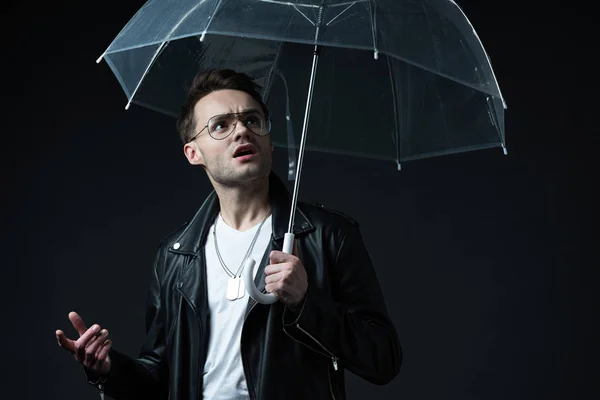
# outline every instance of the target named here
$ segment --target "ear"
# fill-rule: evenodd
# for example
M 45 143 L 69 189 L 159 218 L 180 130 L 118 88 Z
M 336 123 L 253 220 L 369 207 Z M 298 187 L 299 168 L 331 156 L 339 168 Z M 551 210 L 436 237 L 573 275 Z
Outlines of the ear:
M 191 165 L 200 165 L 204 166 L 204 161 L 203 156 L 196 142 L 192 142 L 185 144 L 183 150 L 184 150 L 184 154 L 188 160 Z

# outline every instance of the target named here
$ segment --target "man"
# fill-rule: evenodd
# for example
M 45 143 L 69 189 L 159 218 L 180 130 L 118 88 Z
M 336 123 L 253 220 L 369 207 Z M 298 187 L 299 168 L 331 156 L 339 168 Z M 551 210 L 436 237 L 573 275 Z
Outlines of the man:
M 282 182 L 271 172 L 272 152 L 268 111 L 259 94 L 259 88 L 247 75 L 228 70 L 210 70 L 195 78 L 177 123 L 187 161 L 204 169 L 214 189 L 192 220 L 164 240 L 157 253 L 149 289 L 146 318 L 147 334 L 139 356 L 133 359 L 113 349 L 107 330 L 95 324 L 88 329 L 76 312 L 68 315 L 80 335 L 78 340 L 69 340 L 61 330 L 56 332 L 58 343 L 83 364 L 90 382 L 115 399 L 345 399 L 344 370 L 348 370 L 375 384 L 387 384 L 399 373 L 401 353 L 397 334 L 387 314 L 385 303 L 368 254 L 356 223 L 348 217 L 320 207 L 299 203 L 294 228 L 296 240 L 293 255 L 280 252 L 290 213 L 290 196 Z M 260 290 L 275 294 L 279 300 L 271 305 L 258 304 L 247 296 L 240 281 L 241 267 L 248 256 L 257 260 L 255 280 Z

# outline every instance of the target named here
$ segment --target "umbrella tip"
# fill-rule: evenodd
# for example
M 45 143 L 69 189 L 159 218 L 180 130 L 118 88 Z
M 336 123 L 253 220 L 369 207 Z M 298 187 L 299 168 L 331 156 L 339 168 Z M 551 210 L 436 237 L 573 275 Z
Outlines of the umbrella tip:
M 376 48 L 374 52 L 374 59 L 377 60 L 379 59 L 379 52 Z
M 506 157 L 507 153 L 507 149 L 503 143 L 502 145 L 503 153 Z
M 400 171 L 401 171 L 402 167 L 401 168 L 401 163 L 397 162 L 397 170 Z
M 101 62 L 104 57 L 104 54 L 102 54 L 96 61 L 97 64 Z

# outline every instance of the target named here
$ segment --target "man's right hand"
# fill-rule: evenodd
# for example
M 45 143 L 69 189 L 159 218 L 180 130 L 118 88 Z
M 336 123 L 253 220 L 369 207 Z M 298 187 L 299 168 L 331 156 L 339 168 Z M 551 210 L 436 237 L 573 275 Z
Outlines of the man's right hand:
M 111 347 L 111 340 L 107 339 L 108 335 L 108 331 L 96 324 L 88 329 L 80 316 L 76 312 L 71 312 L 68 316 L 74 328 L 76 329 L 80 336 L 78 340 L 72 340 L 66 337 L 63 331 L 59 330 L 56 331 L 56 336 L 59 346 L 70 352 L 82 365 L 99 375 L 106 376 L 110 370 L 111 364 L 108 353 Z

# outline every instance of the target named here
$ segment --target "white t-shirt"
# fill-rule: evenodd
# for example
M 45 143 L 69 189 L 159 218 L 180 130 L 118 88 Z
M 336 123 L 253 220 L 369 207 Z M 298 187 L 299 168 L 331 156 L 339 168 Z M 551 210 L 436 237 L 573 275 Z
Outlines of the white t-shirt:
M 222 266 L 216 254 L 213 232 L 215 228 L 212 224 L 205 246 L 208 298 L 210 310 L 210 335 L 207 355 L 204 368 L 203 387 L 204 398 L 214 400 L 245 400 L 249 398 L 240 352 L 241 331 L 249 297 L 246 292 L 242 298 L 233 301 L 226 299 L 226 293 L 229 276 Z M 215 221 L 218 247 L 222 258 L 229 271 L 236 274 L 247 251 L 261 223 L 248 230 L 241 233 L 227 225 L 219 215 Z M 272 232 L 270 215 L 262 226 L 250 257 L 254 259 L 256 264 L 260 263 L 269 244 Z M 259 266 L 255 266 L 254 271 L 254 276 Z

